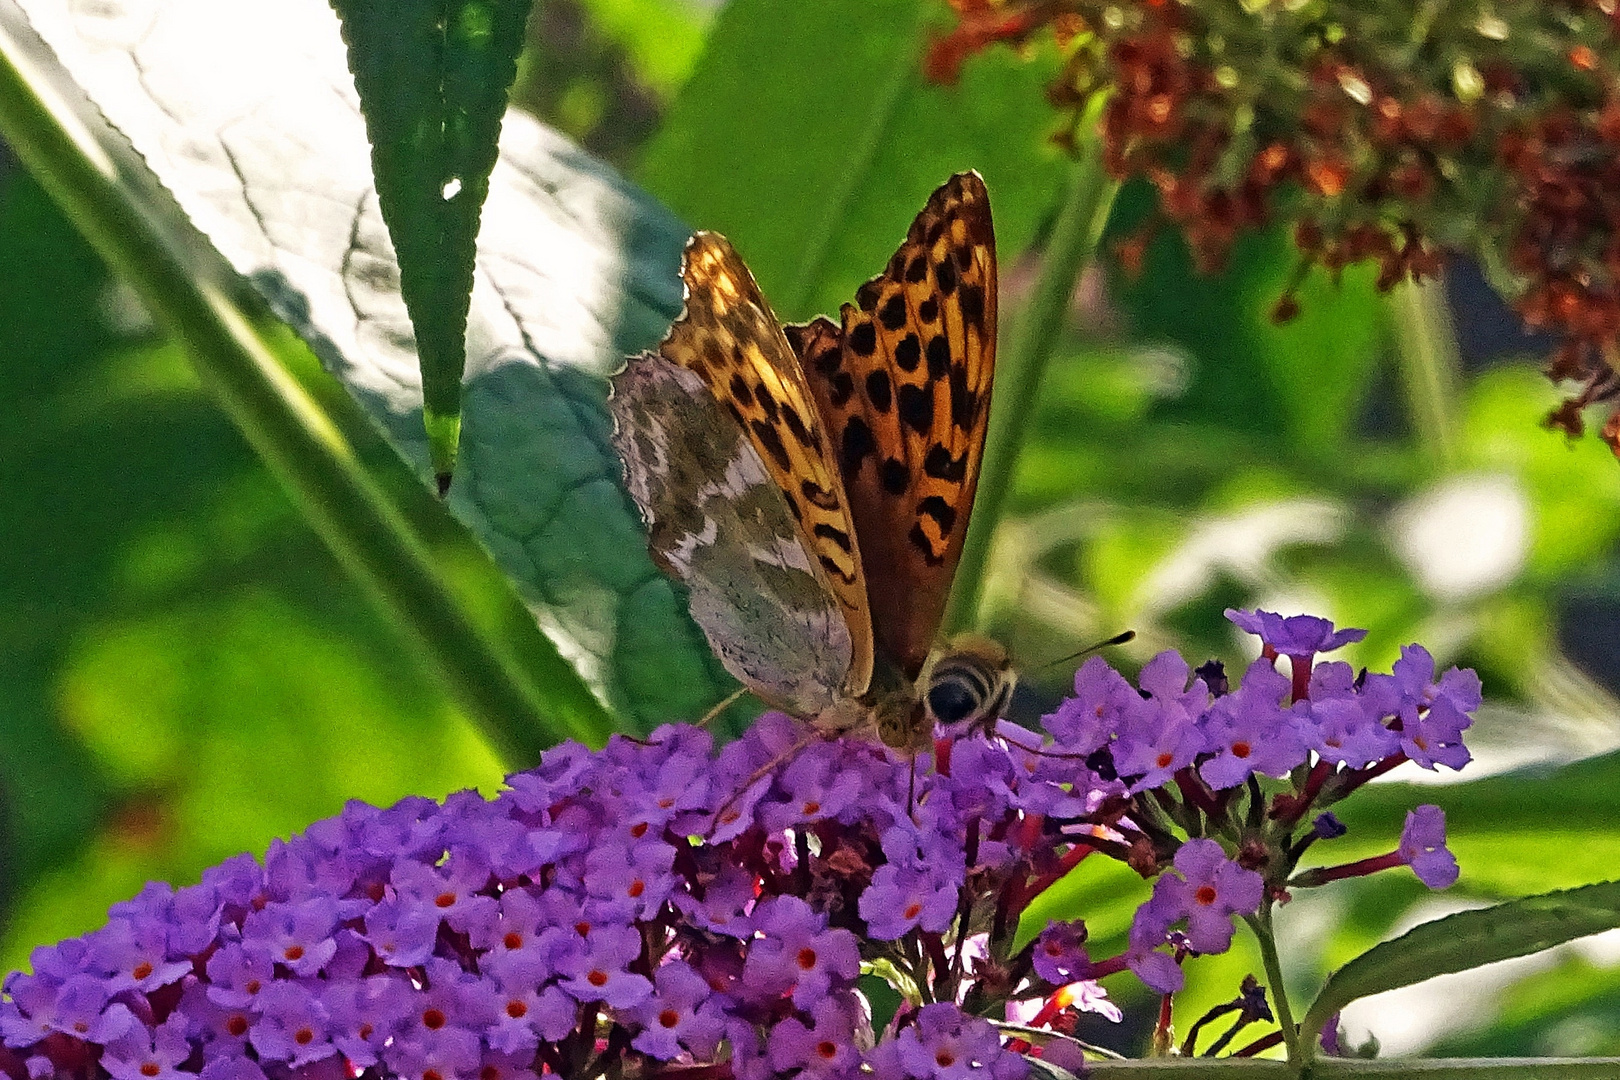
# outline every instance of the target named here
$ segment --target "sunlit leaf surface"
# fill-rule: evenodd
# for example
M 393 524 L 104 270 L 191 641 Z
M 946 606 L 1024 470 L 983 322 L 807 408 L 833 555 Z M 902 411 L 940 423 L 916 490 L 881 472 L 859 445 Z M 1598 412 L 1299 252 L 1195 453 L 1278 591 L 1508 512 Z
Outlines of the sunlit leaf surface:
M 469 322 L 462 460 L 451 504 L 515 581 L 547 633 L 634 727 L 692 712 L 717 696 L 713 661 L 668 584 L 647 559 L 639 521 L 617 485 L 617 462 L 606 442 L 605 379 L 625 354 L 656 341 L 679 308 L 678 257 L 687 230 L 669 214 L 545 128 L 515 113 L 507 121 L 484 215 Z M 307 341 L 417 466 L 426 472 L 419 377 L 393 255 L 373 191 L 366 139 L 334 14 L 321 0 L 220 4 L 202 0 L 89 3 L 29 0 L 21 6 L 74 78 L 135 145 L 196 225 Z

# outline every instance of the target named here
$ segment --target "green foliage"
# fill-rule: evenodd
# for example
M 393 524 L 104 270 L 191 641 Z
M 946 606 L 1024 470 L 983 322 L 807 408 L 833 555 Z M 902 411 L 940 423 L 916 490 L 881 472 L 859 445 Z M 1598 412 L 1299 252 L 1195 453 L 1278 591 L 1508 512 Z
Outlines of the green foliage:
M 1305 1031 L 1314 1032 L 1352 1001 L 1435 977 L 1545 950 L 1560 943 L 1620 926 L 1620 883 L 1611 882 L 1565 891 L 1537 895 L 1428 922 L 1392 940 L 1376 945 L 1334 973 L 1300 1024 Z
M 401 290 L 414 327 L 424 392 L 424 419 L 441 488 L 449 484 L 459 437 L 461 380 L 465 362 L 465 338 L 479 222 L 496 156 L 498 138 L 532 0 L 332 0 L 342 20 L 350 65 L 366 119 L 379 198 L 399 262 Z
M 1274 604 L 1372 628 L 1352 662 L 1386 665 L 1405 641 L 1482 669 L 1491 700 L 1478 734 L 1488 749 L 1519 749 L 1533 730 L 1575 735 L 1540 743 L 1537 769 L 1444 787 L 1379 784 L 1342 807 L 1351 832 L 1331 854 L 1335 862 L 1388 850 L 1417 801 L 1446 808 L 1464 874 L 1455 895 L 1480 903 L 1612 877 L 1616 757 L 1556 764 L 1612 745 L 1613 697 L 1581 679 L 1561 653 L 1561 603 L 1577 589 L 1613 604 L 1620 482 L 1613 460 L 1595 439 L 1570 447 L 1537 424 L 1555 397 L 1529 364 L 1451 373 L 1455 458 L 1437 463 L 1425 447 L 1423 410 L 1399 392 L 1394 338 L 1404 332 L 1365 272 L 1351 270 L 1337 289 L 1318 275 L 1301 290 L 1301 318 L 1280 328 L 1265 317 L 1291 269 L 1281 232 L 1249 237 L 1219 276 L 1194 274 L 1179 241 L 1156 244 L 1139 279 L 1091 274 L 1069 311 L 1011 489 L 987 599 L 988 625 L 1011 646 L 1031 688 L 1019 718 L 1047 709 L 1069 674 L 1042 663 L 1128 625 L 1140 642 L 1114 657 L 1127 666 L 1172 645 L 1238 669 L 1249 659 L 1219 612 L 1226 605 Z M 7 399 L 23 403 L 0 443 L 0 611 L 14 647 L 0 649 L 0 753 L 8 801 L 7 955 L 98 923 L 107 905 L 151 877 L 193 880 L 202 867 L 336 810 L 346 796 L 384 801 L 494 781 L 499 767 L 442 694 L 401 651 L 236 438 L 205 403 L 174 351 L 95 316 L 109 286 L 96 264 L 34 187 L 0 180 L 0 371 Z M 674 101 L 637 175 L 690 224 L 731 235 L 785 319 L 831 311 L 882 265 L 929 188 L 968 166 L 985 174 L 995 201 L 1005 300 L 1011 316 L 1026 297 L 1030 249 L 1040 249 L 1067 166 L 1045 142 L 1054 122 L 1039 93 L 1056 63 L 1041 49 L 973 59 L 958 86 L 925 84 L 917 70 L 930 24 L 944 9 L 920 0 L 785 5 L 736 0 L 717 15 L 693 67 L 702 18 L 663 0 L 592 0 L 578 6 L 616 49 L 612 61 Z M 606 447 L 602 355 L 588 362 L 534 350 L 535 365 L 511 365 L 470 379 L 464 478 L 453 502 L 525 597 L 550 620 L 556 612 L 605 611 L 599 638 L 560 632 L 629 728 L 693 715 L 724 690 L 677 590 L 648 561 Z M 1505 575 L 1457 596 L 1432 590 L 1392 542 L 1397 508 L 1423 509 L 1437 493 L 1478 475 L 1504 481 L 1526 506 L 1529 542 Z M 679 307 L 675 275 L 682 226 L 635 190 L 598 217 L 581 210 L 603 190 L 545 205 L 611 251 L 622 269 L 624 295 L 607 300 L 584 336 L 607 358 L 654 343 Z M 1488 1034 L 1449 1033 L 1448 1053 L 1612 1052 L 1613 972 L 1577 957 L 1503 994 L 1504 1019 Z M 524 608 L 493 583 L 487 563 L 379 444 L 368 451 L 482 628 L 541 656 Z M 1419 916 L 1428 895 L 1402 871 L 1353 884 L 1316 945 L 1284 957 L 1297 993 Z M 1084 914 L 1094 956 L 1122 948 L 1131 911 L 1145 887 L 1130 869 L 1089 858 L 1032 910 L 1031 918 Z M 1192 961 L 1178 1029 L 1227 996 L 1236 977 L 1259 966 L 1253 952 Z M 419 460 L 415 413 L 360 395 L 399 446 Z M 1393 985 L 1413 969 L 1382 958 L 1348 969 L 1362 988 Z M 541 188 L 598 166 L 556 153 Z M 578 301 L 534 312 L 535 326 L 583 322 Z M 1156 1004 L 1118 977 L 1109 986 L 1134 1013 Z M 497 238 L 554 270 L 550 252 L 529 237 Z M 1148 191 L 1125 195 L 1116 232 L 1143 211 Z M 466 174 L 432 170 L 426 156 L 402 163 L 416 180 Z M 1279 910 L 1283 931 L 1311 900 Z
M 993 196 L 998 253 L 1007 264 L 1028 246 L 1055 199 L 1063 169 L 1059 155 L 1045 141 L 1053 121 L 1039 90 L 1054 69 L 1055 56 L 1040 55 L 1025 63 L 1009 55 L 987 55 L 950 88 L 926 83 L 919 66 L 927 29 L 941 12 L 931 0 L 884 0 L 782 5 L 763 0 L 739 0 L 721 9 L 710 31 L 708 48 L 660 131 L 648 147 L 637 177 L 687 221 L 725 233 L 743 255 L 780 318 L 794 321 L 837 310 L 861 282 L 881 270 L 929 192 L 950 174 L 972 167 L 981 172 Z

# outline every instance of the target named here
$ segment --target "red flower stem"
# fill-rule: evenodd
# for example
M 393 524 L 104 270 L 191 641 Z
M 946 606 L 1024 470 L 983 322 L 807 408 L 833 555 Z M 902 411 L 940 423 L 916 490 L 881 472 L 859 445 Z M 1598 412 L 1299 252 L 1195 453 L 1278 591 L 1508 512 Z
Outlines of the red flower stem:
M 1283 1033 L 1279 1030 L 1271 1033 L 1258 1039 L 1233 1053 L 1231 1057 L 1252 1057 L 1263 1051 L 1283 1043 Z
M 1313 656 L 1290 656 L 1292 679 L 1292 701 L 1308 700 L 1310 678 L 1313 666 Z
M 1311 869 L 1289 881 L 1290 887 L 1315 887 L 1332 881 L 1367 875 L 1406 864 L 1399 851 L 1380 856 L 1372 857 L 1334 867 Z

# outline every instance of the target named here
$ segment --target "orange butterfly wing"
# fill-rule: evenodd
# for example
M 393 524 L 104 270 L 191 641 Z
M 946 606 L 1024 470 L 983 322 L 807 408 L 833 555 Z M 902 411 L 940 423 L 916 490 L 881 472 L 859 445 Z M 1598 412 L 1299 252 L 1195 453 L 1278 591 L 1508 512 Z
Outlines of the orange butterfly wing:
M 696 373 L 752 442 L 769 475 L 785 497 L 805 550 L 817 561 L 848 625 L 853 657 L 842 689 L 853 698 L 867 691 L 873 667 L 873 626 L 854 522 L 822 420 L 808 390 L 802 367 L 746 265 L 722 235 L 700 231 L 688 242 L 683 262 L 686 308 L 659 348 L 662 356 Z
M 784 329 L 798 355 L 834 451 L 852 512 L 869 596 L 877 652 L 909 679 L 917 678 L 934 644 L 962 549 L 980 470 L 988 421 L 996 340 L 997 284 L 993 231 L 987 191 L 976 172 L 957 174 L 934 192 L 885 270 L 858 289 L 855 303 L 841 306 L 842 327 L 824 318 Z

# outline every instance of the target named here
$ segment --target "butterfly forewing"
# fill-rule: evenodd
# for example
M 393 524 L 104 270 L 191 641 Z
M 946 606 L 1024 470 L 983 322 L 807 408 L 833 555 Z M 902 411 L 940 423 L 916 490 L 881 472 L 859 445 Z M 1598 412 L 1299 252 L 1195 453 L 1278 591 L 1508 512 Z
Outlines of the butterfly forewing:
M 751 442 L 764 469 L 779 489 L 808 555 L 817 563 L 847 623 L 851 654 L 842 689 L 852 697 L 866 691 L 872 671 L 872 622 L 855 523 L 817 410 L 798 360 L 747 267 L 723 236 L 701 231 L 687 245 L 683 270 L 687 307 L 659 349 L 665 358 L 698 375 Z
M 866 579 L 883 584 L 873 589 L 870 601 L 878 653 L 894 662 L 908 678 L 916 678 L 932 649 L 961 551 L 977 483 L 988 419 L 996 337 L 997 289 L 994 243 L 987 192 L 976 172 L 957 175 L 935 191 L 884 272 L 858 289 L 856 303 L 842 306 L 840 327 L 824 318 L 785 330 L 799 356 L 833 447 L 852 512 Z
M 850 665 L 851 645 L 847 625 L 818 564 L 812 563 L 781 493 L 751 443 L 710 396 L 697 375 L 650 353 L 632 359 L 616 380 L 609 406 L 616 422 L 614 444 L 625 464 L 626 485 L 649 525 L 649 547 L 656 560 L 688 587 L 691 613 L 727 670 L 763 701 L 802 716 L 816 716 L 834 703 Z

